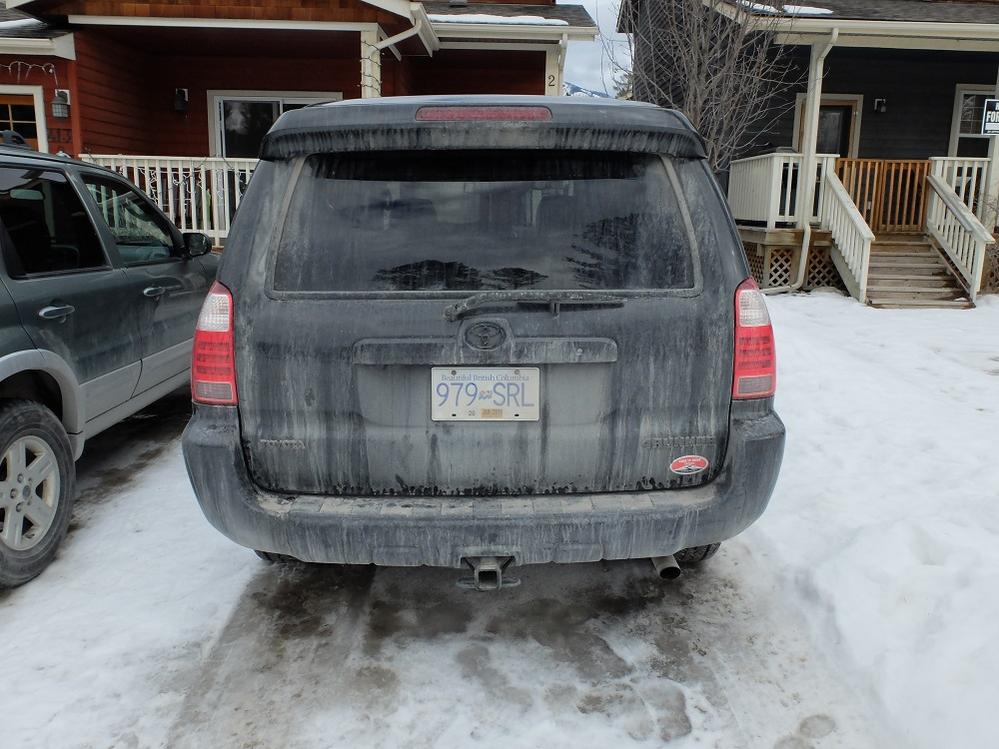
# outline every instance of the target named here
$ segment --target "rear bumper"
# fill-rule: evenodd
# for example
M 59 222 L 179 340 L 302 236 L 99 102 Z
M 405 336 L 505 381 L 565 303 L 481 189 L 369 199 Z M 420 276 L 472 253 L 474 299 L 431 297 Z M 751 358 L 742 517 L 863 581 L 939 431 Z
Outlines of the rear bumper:
M 782 460 L 785 430 L 768 403 L 735 403 L 725 464 L 714 481 L 702 487 L 666 491 L 560 496 L 510 497 L 410 497 L 346 498 L 309 495 L 285 496 L 263 491 L 252 482 L 241 450 L 237 410 L 233 407 L 198 406 L 183 436 L 183 450 L 191 482 L 205 516 L 218 530 L 243 547 L 289 555 L 308 562 L 418 566 L 463 567 L 462 558 L 480 556 L 512 556 L 516 564 L 595 561 L 668 555 L 684 548 L 725 540 L 741 532 L 762 514 L 773 490 Z

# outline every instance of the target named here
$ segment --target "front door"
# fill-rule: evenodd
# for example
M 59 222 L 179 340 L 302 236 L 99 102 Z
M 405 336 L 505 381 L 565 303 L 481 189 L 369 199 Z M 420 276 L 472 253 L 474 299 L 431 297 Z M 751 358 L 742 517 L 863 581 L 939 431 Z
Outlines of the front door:
M 841 98 L 824 98 L 820 106 L 817 139 L 816 154 L 835 154 L 845 158 L 855 155 L 855 149 L 859 132 L 859 109 L 860 97 L 845 96 Z M 803 148 L 805 100 L 803 94 L 799 99 L 798 134 L 798 149 Z
M 55 353 L 69 365 L 83 387 L 87 420 L 93 419 L 131 397 L 141 366 L 137 323 L 124 272 L 112 266 L 81 198 L 66 175 L 61 171 L 0 164 L 0 242 L 7 271 L 5 282 L 16 304 L 23 327 L 37 348 Z
M 104 222 L 124 268 L 133 299 L 137 300 L 136 317 L 141 333 L 142 373 L 135 390 L 139 393 L 186 372 L 189 367 L 194 326 L 210 280 L 198 259 L 185 257 L 167 220 L 148 200 L 124 181 L 108 176 L 84 173 L 81 177 Z
M 824 105 L 820 108 L 819 123 L 817 137 L 817 153 L 828 154 L 837 154 L 845 156 L 850 154 L 851 138 L 854 116 L 854 107 L 850 105 Z

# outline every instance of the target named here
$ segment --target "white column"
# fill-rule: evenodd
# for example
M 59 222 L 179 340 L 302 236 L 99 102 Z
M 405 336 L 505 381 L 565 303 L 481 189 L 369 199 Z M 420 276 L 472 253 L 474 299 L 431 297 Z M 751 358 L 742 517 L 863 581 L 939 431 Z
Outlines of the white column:
M 567 35 L 563 35 L 561 42 L 556 46 L 549 46 L 545 49 L 546 55 L 544 94 L 550 96 L 562 96 L 564 92 L 564 69 L 567 45 Z
M 815 177 L 817 166 L 816 150 L 819 119 L 823 85 L 824 59 L 829 49 L 813 44 L 811 48 L 809 70 L 804 111 L 804 129 L 802 143 L 802 158 L 798 181 L 797 222 L 800 228 L 807 226 L 811 218 L 815 192 Z
M 361 98 L 373 98 L 381 96 L 381 52 L 376 46 L 379 40 L 377 29 L 360 31 L 360 59 L 361 75 L 360 86 Z
M 550 96 L 557 96 L 562 94 L 562 90 L 559 84 L 559 48 L 556 46 L 550 46 L 546 48 L 546 57 L 544 90 L 544 94 Z

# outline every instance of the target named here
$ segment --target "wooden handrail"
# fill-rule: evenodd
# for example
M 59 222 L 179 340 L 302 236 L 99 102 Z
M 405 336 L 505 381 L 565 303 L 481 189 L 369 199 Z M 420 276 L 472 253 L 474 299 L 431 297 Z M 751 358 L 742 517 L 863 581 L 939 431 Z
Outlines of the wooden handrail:
M 986 247 L 996 241 L 961 198 L 948 183 L 936 175 L 928 175 L 927 180 L 928 189 L 932 192 L 930 209 L 927 216 L 926 231 L 936 242 L 940 251 L 949 258 L 960 280 L 967 287 L 969 300 L 974 304 L 981 282 Z
M 836 251 L 832 255 L 833 262 L 843 277 L 851 293 L 862 303 L 866 303 L 871 246 L 875 235 L 834 170 L 828 170 L 824 176 L 824 189 L 820 212 L 822 226 L 831 232 Z
M 827 186 L 839 200 L 842 205 L 843 210 L 846 212 L 858 233 L 862 238 L 873 242 L 876 237 L 874 233 L 866 222 L 863 216 L 852 200 L 849 194 L 838 177 L 835 173 L 830 172 L 829 176 L 833 178 L 828 180 Z
M 927 182 L 937 196 L 954 216 L 962 228 L 974 235 L 976 240 L 989 244 L 994 243 L 995 239 L 967 206 L 964 202 L 960 200 L 950 185 L 935 175 L 931 174 L 927 176 Z

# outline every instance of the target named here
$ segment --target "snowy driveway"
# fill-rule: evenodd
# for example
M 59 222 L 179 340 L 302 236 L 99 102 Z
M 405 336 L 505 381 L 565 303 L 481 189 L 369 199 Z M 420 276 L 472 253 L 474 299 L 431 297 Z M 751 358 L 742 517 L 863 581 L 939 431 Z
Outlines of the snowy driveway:
M 55 564 L 29 586 L 1 595 L 0 747 L 585 747 L 608 746 L 852 748 L 990 744 L 999 660 L 993 641 L 999 616 L 999 304 L 990 299 L 974 312 L 875 312 L 844 299 L 816 296 L 772 300 L 781 364 L 779 408 L 790 429 L 785 468 L 771 507 L 763 520 L 708 564 L 671 585 L 655 580 L 646 561 L 521 569 L 522 586 L 485 595 L 456 588 L 454 571 L 268 566 L 222 537 L 203 520 L 187 484 L 178 443 L 188 407 L 184 396 L 169 399 L 91 442 L 79 466 L 81 495 L 70 536 Z

